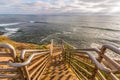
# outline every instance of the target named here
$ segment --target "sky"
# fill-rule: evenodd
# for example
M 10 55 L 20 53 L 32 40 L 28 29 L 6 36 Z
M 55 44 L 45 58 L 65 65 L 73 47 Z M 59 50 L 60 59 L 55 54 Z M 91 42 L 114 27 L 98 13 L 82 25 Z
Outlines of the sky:
M 119 14 L 120 12 L 120 0 L 0 0 L 0 14 Z

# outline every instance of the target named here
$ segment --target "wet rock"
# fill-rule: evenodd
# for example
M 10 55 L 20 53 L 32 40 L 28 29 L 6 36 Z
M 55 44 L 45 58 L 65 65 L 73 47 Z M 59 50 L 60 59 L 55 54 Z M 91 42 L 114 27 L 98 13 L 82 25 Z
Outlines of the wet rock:
M 1 32 L 0 30 L 0 35 L 2 35 L 6 32 Z

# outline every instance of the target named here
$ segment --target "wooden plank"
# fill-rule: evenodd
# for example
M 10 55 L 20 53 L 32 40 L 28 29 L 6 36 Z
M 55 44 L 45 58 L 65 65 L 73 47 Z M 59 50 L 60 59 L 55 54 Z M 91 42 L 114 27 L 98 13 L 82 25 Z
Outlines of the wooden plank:
M 11 57 L 13 56 L 9 53 L 0 53 L 0 57 Z
M 45 54 L 38 55 L 34 57 L 33 58 L 31 62 L 32 64 L 32 61 L 38 60 L 39 59 L 45 55 L 49 53 L 47 53 Z
M 85 69 L 76 63 L 74 61 L 73 63 L 78 66 L 81 70 L 90 76 L 93 75 Z
M 51 41 L 50 49 L 50 53 L 52 56 L 53 50 L 53 38 Z
M 77 66 L 83 71 L 90 76 L 93 75 L 85 69 L 83 68 L 75 62 L 71 61 L 73 63 Z
M 20 76 L 17 74 L 0 74 L 0 78 L 18 78 Z
M 93 69 L 94 69 L 94 66 L 91 65 L 82 61 L 81 60 L 76 58 L 71 58 L 75 60 L 76 60 L 81 63 Z
M 112 80 L 120 80 L 120 79 L 117 78 L 113 73 L 109 73 L 109 77 L 110 76 Z
M 109 58 L 109 57 L 105 55 L 101 55 L 105 60 L 109 62 L 113 65 L 118 69 L 120 70 L 120 64 L 119 64 L 113 60 Z
M 14 72 L 18 70 L 14 68 L 9 68 L 3 69 L 5 68 L 0 68 L 0 72 Z
M 30 78 L 30 74 L 29 74 L 27 66 L 23 67 L 23 68 L 25 72 L 25 76 L 27 77 L 27 80 L 32 80 Z
M 0 65 L 7 65 L 8 61 L 0 61 Z
M 42 71 L 41 73 L 37 73 L 40 74 L 37 80 L 40 80 L 41 76 L 45 70 L 49 61 L 49 58 L 48 61 L 47 60 L 43 67 L 43 69 L 41 69 Z
M 88 78 L 82 74 L 73 64 L 70 65 L 72 66 L 72 69 L 79 79 L 83 80 L 83 78 L 86 80 L 88 80 Z M 83 78 L 80 77 L 76 72 L 76 71 L 82 76 Z M 75 69 L 75 70 L 74 69 Z M 76 71 L 75 71 L 76 70 Z
M 42 61 L 49 56 L 49 54 L 47 55 L 41 59 L 35 62 L 35 63 L 28 67 L 29 72 L 31 69 L 32 69 Z
M 84 58 L 90 59 L 89 58 L 89 56 L 88 55 L 84 55 L 79 53 L 78 55 L 78 53 L 74 53 L 74 55 Z
M 97 72 L 97 73 L 101 80 L 107 80 L 98 69 Z
M 32 77 L 39 69 L 48 59 L 47 58 L 38 66 L 30 73 L 30 77 Z
M 104 60 L 103 63 L 103 64 L 113 70 L 111 71 L 114 72 L 115 72 L 115 73 L 120 71 L 112 64 L 108 61 Z
M 46 65 L 49 59 L 47 58 L 43 63 L 43 64 L 38 66 L 38 69 L 35 70 L 38 70 L 38 72 L 36 73 L 36 75 L 33 77 L 33 80 L 36 80 L 40 76 L 40 73 L 42 73 L 42 70 L 45 68 L 45 65 Z M 42 66 L 42 67 L 41 66 Z M 41 68 L 40 67 L 41 67 Z M 38 69 L 39 69 L 39 70 Z

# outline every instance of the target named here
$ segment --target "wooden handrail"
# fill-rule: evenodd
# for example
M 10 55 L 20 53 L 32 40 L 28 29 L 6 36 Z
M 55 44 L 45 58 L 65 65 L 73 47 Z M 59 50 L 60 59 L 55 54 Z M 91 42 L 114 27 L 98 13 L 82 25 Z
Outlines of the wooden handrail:
M 23 49 L 20 55 L 20 58 L 23 59 L 25 58 L 25 54 L 29 53 L 30 52 L 35 53 L 48 51 L 50 50 L 44 50 L 32 49 L 34 50 L 30 49 L 25 49 L 24 51 Z
M 120 55 L 120 49 L 117 49 L 117 48 L 110 45 L 103 45 L 101 49 L 94 48 L 82 49 L 75 48 L 68 43 L 64 41 L 63 40 L 62 45 L 63 57 L 65 58 L 64 60 L 69 64 L 67 65 L 72 65 L 74 60 L 73 61 L 69 59 L 74 59 L 76 60 L 75 58 L 77 58 L 78 65 L 79 64 L 81 64 L 83 67 L 83 64 L 82 63 L 78 61 L 79 58 L 89 59 L 90 62 L 90 60 L 95 64 L 94 71 L 93 75 L 91 75 L 91 78 L 94 79 L 96 78 L 96 74 L 98 74 L 101 79 L 105 80 L 108 78 L 104 79 L 106 78 L 102 76 L 104 75 L 100 72 L 102 71 L 106 72 L 112 80 L 120 80 L 115 76 L 116 75 L 112 73 L 115 73 L 112 71 L 115 71 L 110 68 L 109 69 L 107 65 L 107 68 L 105 64 L 104 67 L 102 63 L 101 64 L 102 59 L 106 59 L 105 60 L 110 62 L 111 64 L 115 66 L 117 70 L 120 70 L 120 64 L 119 64 L 112 59 L 106 56 L 105 53 L 106 49 L 108 49 Z M 97 53 L 99 58 L 97 60 L 97 58 L 91 55 L 93 54 L 89 52 L 95 52 Z M 67 47 L 65 48 L 64 46 L 66 45 Z M 84 56 L 88 58 L 81 57 Z M 79 55 L 76 54 L 81 54 L 81 56 Z M 76 71 L 75 74 L 77 75 L 79 74 L 76 74 Z M 88 55 L 89 57 L 86 56 Z
M 87 48 L 85 49 L 76 49 L 74 50 L 79 52 L 80 51 L 95 51 L 96 53 L 100 53 L 100 50 L 96 48 Z
M 120 55 L 120 49 L 117 48 L 113 46 L 109 45 L 103 45 L 101 49 L 101 52 L 104 53 L 106 49 L 109 49 L 116 53 Z
M 108 68 L 107 68 L 100 64 L 100 62 L 98 62 L 96 58 L 91 55 L 91 53 L 86 52 L 90 58 L 100 70 L 104 71 L 108 73 L 109 73 L 112 71 Z
M 101 70 L 102 71 L 108 74 L 109 77 L 113 79 L 111 80 L 120 80 L 115 76 L 114 72 L 112 72 L 114 69 L 107 67 L 106 66 L 102 64 L 102 59 L 104 59 L 113 65 L 115 65 L 114 66 L 116 70 L 120 70 L 120 64 L 118 63 L 114 60 L 110 58 L 106 55 L 105 56 L 105 51 L 108 49 L 120 55 L 120 50 L 115 47 L 108 45 L 103 45 L 101 49 L 93 48 L 83 49 L 79 49 L 75 47 L 63 40 L 62 39 L 62 44 L 63 58 L 65 58 L 64 60 L 70 65 L 68 66 L 75 70 L 77 75 L 82 74 L 82 77 L 83 75 L 84 79 L 89 80 L 89 78 L 94 79 L 96 78 L 96 73 L 101 79 L 106 80 L 106 77 L 102 74 Z M 15 69 L 9 68 L 9 70 L 5 69 L 1 70 L 10 72 L 14 70 L 15 72 L 17 69 L 18 68 L 20 68 L 20 70 L 25 70 L 22 75 L 25 74 L 23 77 L 26 78 L 28 78 L 28 80 L 35 79 L 39 79 L 41 74 L 43 73 L 47 65 L 50 60 L 50 56 L 52 56 L 53 50 L 53 38 L 51 41 L 51 45 L 49 50 L 40 50 L 36 49 L 32 50 L 30 49 L 24 50 L 22 51 L 20 56 L 21 62 L 16 62 L 18 61 L 13 62 L 9 61 L 6 62 L 2 61 L 1 64 L 5 64 L 4 63 L 10 66 L 11 67 L 15 67 L 17 68 Z M 13 59 L 16 59 L 16 53 L 14 47 L 9 44 L 4 43 L 0 43 L 0 47 L 4 47 L 9 49 L 12 54 Z M 94 57 L 91 52 L 95 52 L 97 53 L 99 58 Z M 27 53 L 32 53 L 26 60 L 25 55 L 25 54 L 29 54 Z M 1 56 L 5 56 L 4 52 L 0 54 Z M 10 74 L 10 77 L 14 77 L 16 76 L 11 76 Z M 9 56 L 10 55 L 6 55 L 8 58 Z M 87 63 L 83 62 L 86 61 Z M 90 73 L 92 72 L 91 71 L 95 73 Z M 3 77 L 5 76 L 3 75 L 2 75 Z M 66 50 L 65 48 L 66 45 Z M 89 68 L 91 69 L 90 71 Z M 8 74 L 7 76 L 9 77 Z M 79 72 L 80 71 L 82 72 Z M 77 74 L 78 73 L 80 74 Z
M 63 40 L 61 40 L 62 44 L 64 43 L 73 48 L 74 49 L 78 49 L 67 42 Z
M 4 47 L 9 49 L 11 52 L 13 58 L 16 58 L 16 52 L 13 46 L 7 43 L 0 43 L 0 47 Z
M 31 55 L 29 57 L 25 62 L 19 63 L 14 63 L 10 61 L 8 64 L 9 66 L 16 67 L 20 67 L 28 65 L 31 61 L 34 56 L 43 54 L 47 53 L 51 53 L 48 51 L 44 51 L 46 52 L 34 53 Z

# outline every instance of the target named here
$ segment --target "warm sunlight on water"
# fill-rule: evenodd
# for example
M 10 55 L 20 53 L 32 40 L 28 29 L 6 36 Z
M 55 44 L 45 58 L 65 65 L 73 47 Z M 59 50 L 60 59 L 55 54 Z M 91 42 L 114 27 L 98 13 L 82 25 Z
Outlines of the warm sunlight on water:
M 41 44 L 42 43 L 46 43 L 52 38 L 60 38 L 66 40 L 70 43 L 78 47 L 90 47 L 93 43 L 102 45 L 103 44 L 111 44 L 117 46 L 119 46 L 120 44 L 120 25 L 119 20 L 120 22 L 120 16 L 116 16 L 112 15 L 113 16 L 107 15 L 89 15 L 71 16 L 47 16 L 29 15 L 10 15 L 4 16 L 6 15 L 1 15 L 0 18 L 0 31 L 2 32 L 6 32 L 4 35 L 8 36 L 17 41 L 25 42 L 29 42 Z M 11 32 L 12 30 L 12 34 Z

